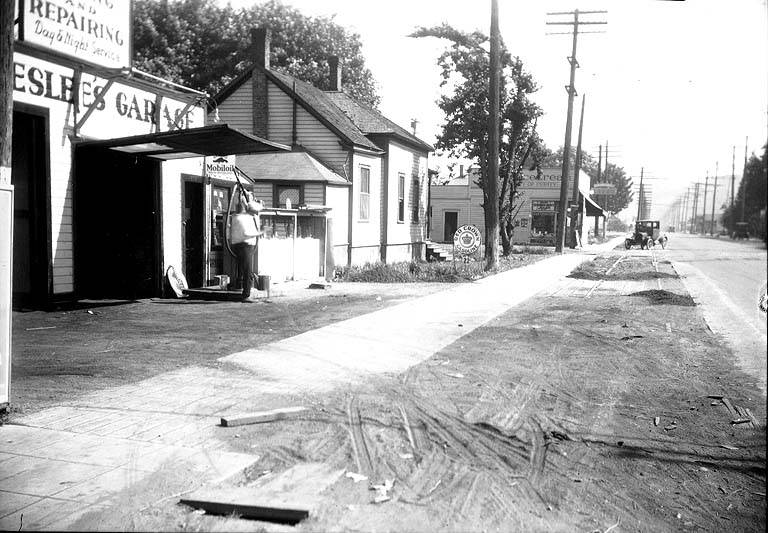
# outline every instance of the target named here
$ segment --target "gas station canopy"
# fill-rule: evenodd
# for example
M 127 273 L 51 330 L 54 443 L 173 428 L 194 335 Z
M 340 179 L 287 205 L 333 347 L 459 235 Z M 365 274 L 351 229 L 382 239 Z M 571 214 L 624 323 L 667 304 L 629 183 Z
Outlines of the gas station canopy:
M 119 138 L 78 142 L 78 147 L 101 147 L 129 154 L 142 155 L 162 160 L 207 156 L 290 151 L 290 147 L 249 134 L 230 127 L 226 124 L 217 124 L 209 126 Z

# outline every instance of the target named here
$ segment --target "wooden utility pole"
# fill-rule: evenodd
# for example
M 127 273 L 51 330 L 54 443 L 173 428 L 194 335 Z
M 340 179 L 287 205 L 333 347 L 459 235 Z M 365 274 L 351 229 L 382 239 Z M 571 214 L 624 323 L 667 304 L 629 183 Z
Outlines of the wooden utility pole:
M 602 183 L 601 177 L 602 155 L 602 145 L 599 145 L 599 155 L 597 173 L 597 183 Z M 595 217 L 595 224 L 594 233 L 596 239 L 599 235 L 599 217 Z M 606 207 L 604 203 L 602 195 L 597 197 L 603 210 L 605 211 Z
M 641 220 L 641 208 L 643 201 L 643 185 L 644 167 L 641 167 L 641 179 L 639 189 L 638 206 L 637 213 L 636 222 Z
M 580 118 L 579 131 L 577 141 L 574 175 L 574 182 L 572 196 L 572 204 L 579 206 L 579 196 L 580 198 L 579 183 L 582 153 L 582 138 L 584 117 L 585 95 L 582 95 L 582 102 Z M 575 248 L 577 244 L 577 238 L 576 238 L 578 214 L 580 211 L 580 206 L 572 210 L 570 218 L 570 233 L 571 235 L 570 248 Z
M 484 208 L 486 229 L 485 244 L 485 271 L 492 270 L 498 266 L 499 256 L 499 208 L 498 204 L 499 156 L 499 102 L 500 96 L 499 92 L 500 48 L 498 0 L 491 0 L 490 57 L 489 94 L 489 108 L 488 136 L 489 142 L 488 177 L 486 187 L 485 210 Z
M 735 213 L 734 212 L 734 198 L 735 176 L 735 144 L 732 151 L 732 165 L 731 188 L 729 226 L 728 231 L 732 232 L 734 228 Z
M 699 193 L 700 183 L 695 183 L 694 198 L 693 197 L 692 215 L 691 220 L 690 229 L 689 233 L 693 234 L 696 233 L 696 222 L 698 207 L 698 197 Z
M 13 80 L 14 16 L 15 2 L 2 0 L 0 4 L 0 184 L 10 184 L 11 178 L 13 103 Z
M 744 165 L 742 178 L 740 187 L 742 190 L 741 213 L 740 221 L 745 223 L 745 214 L 746 192 L 746 185 L 747 163 L 748 141 L 748 137 L 747 135 L 745 142 L 744 161 Z
M 565 219 L 568 197 L 568 186 L 570 174 L 570 159 L 573 99 L 576 94 L 575 83 L 575 71 L 578 66 L 576 55 L 579 25 L 608 24 L 603 21 L 579 21 L 579 14 L 587 14 L 606 13 L 606 11 L 581 11 L 577 9 L 572 12 L 551 12 L 546 15 L 573 15 L 573 22 L 547 22 L 546 25 L 572 25 L 572 51 L 568 59 L 570 66 L 570 73 L 569 84 L 566 88 L 568 96 L 565 137 L 563 149 L 563 163 L 561 175 L 561 183 L 556 232 L 555 252 L 562 253 L 565 242 Z
M 709 177 L 707 170 L 704 187 L 704 195 L 702 203 L 703 207 L 702 223 L 701 232 L 703 236 L 706 232 L 706 206 L 708 189 Z M 698 227 L 697 232 L 698 234 Z
M 716 162 L 716 169 L 714 179 L 713 189 L 712 196 L 712 209 L 710 227 L 710 236 L 713 236 L 714 232 L 715 213 L 716 199 L 717 183 L 719 168 L 719 162 Z

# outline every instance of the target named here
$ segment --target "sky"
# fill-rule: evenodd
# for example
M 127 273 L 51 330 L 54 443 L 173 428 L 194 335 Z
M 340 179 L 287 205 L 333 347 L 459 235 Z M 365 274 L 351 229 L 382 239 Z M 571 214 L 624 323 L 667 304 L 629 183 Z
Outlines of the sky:
M 718 174 L 720 183 L 730 183 L 734 145 L 736 186 L 743 170 L 746 137 L 748 153 L 759 153 L 768 138 L 768 7 L 765 0 L 568 0 L 499 0 L 500 34 L 513 55 L 519 56 L 540 87 L 534 98 L 546 113 L 539 121 L 539 131 L 548 147 L 556 149 L 564 144 L 571 35 L 545 35 L 551 32 L 569 31 L 571 27 L 546 25 L 547 21 L 572 20 L 572 16 L 550 16 L 548 12 L 604 10 L 605 14 L 581 15 L 579 20 L 603 20 L 608 24 L 582 27 L 585 31 L 605 32 L 578 36 L 576 86 L 579 97 L 575 100 L 572 139 L 576 142 L 582 94 L 586 99 L 583 133 L 583 149 L 597 157 L 599 145 L 609 144 L 608 160 L 620 166 L 639 184 L 641 169 L 653 196 L 652 216 L 658 217 L 693 183 Z M 282 0 L 309 16 L 333 16 L 336 22 L 360 35 L 367 66 L 372 71 L 381 97 L 380 112 L 408 129 L 413 118 L 419 120 L 417 136 L 433 144 L 444 119 L 436 103 L 441 93 L 439 70 L 435 62 L 447 43 L 438 39 L 406 37 L 416 27 L 447 23 L 461 30 L 490 32 L 490 1 L 422 0 Z M 433 157 L 430 166 L 446 170 L 446 160 Z M 230 0 L 234 7 L 253 5 L 255 0 Z M 717 189 L 725 199 L 726 186 Z

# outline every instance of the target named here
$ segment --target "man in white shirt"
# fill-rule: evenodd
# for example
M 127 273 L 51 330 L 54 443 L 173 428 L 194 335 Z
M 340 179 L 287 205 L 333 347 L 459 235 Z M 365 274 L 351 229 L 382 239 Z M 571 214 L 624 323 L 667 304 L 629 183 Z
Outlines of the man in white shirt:
M 252 261 L 257 246 L 258 238 L 261 233 L 260 228 L 259 212 L 263 207 L 261 200 L 252 201 L 247 191 L 243 191 L 239 204 L 238 212 L 230 217 L 229 230 L 231 247 L 237 258 L 238 269 L 242 283 L 242 302 L 251 302 L 251 290 L 253 286 L 253 276 Z

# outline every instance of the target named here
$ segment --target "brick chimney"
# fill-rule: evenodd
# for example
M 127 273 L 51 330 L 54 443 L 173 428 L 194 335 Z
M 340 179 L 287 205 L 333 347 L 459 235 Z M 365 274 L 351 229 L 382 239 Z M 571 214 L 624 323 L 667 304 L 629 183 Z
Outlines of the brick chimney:
M 252 133 L 257 136 L 268 139 L 268 119 L 269 115 L 268 102 L 268 83 L 265 74 L 259 68 L 254 68 L 252 75 Z M 270 43 L 271 33 L 269 29 L 260 27 L 251 29 L 251 42 L 254 66 L 270 69 Z
M 267 28 L 260 27 L 251 29 L 251 43 L 253 51 L 253 63 L 268 69 L 270 68 L 270 51 L 271 31 Z
M 335 91 L 339 92 L 342 91 L 342 71 L 339 58 L 338 56 L 330 56 L 328 60 L 330 71 L 330 91 Z

